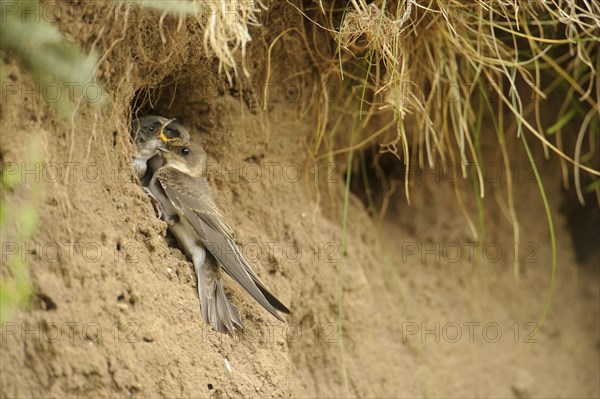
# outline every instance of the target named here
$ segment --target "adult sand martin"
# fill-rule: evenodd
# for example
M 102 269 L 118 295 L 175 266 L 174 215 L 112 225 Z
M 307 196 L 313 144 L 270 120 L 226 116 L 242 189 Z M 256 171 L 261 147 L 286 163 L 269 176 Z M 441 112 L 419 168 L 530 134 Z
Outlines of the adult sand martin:
M 161 134 L 168 139 L 179 138 L 187 142 L 190 137 L 188 130 L 180 123 L 174 119 L 168 119 L 160 116 L 150 115 L 146 115 L 134 120 L 132 124 L 131 131 L 136 147 L 136 153 L 133 159 L 135 171 L 143 186 L 147 186 L 153 174 L 162 164 L 162 159 L 158 154 L 157 146 L 161 143 L 159 136 Z
M 253 298 L 276 318 L 283 321 L 278 312 L 289 314 L 288 308 L 269 292 L 243 256 L 234 239 L 234 232 L 219 213 L 205 175 L 206 152 L 196 144 L 179 139 L 169 139 L 161 134 L 164 144 L 158 147 L 164 163 L 154 174 L 148 187 L 150 192 L 161 205 L 170 230 L 194 265 L 198 281 L 198 290 L 203 317 L 216 331 L 234 333 L 234 324 L 243 329 L 243 325 L 238 312 L 228 299 L 221 283 L 221 268 L 246 290 Z

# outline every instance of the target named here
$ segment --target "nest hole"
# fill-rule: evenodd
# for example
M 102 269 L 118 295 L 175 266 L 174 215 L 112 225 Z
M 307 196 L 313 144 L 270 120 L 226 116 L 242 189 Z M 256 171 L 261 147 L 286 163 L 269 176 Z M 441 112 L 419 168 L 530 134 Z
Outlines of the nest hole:
M 369 148 L 361 150 L 353 166 L 350 188 L 351 192 L 361 201 L 372 217 L 376 217 L 382 208 L 384 201 L 392 195 L 402 192 L 405 178 L 405 167 L 401 161 L 394 155 L 390 153 L 381 153 L 375 148 Z

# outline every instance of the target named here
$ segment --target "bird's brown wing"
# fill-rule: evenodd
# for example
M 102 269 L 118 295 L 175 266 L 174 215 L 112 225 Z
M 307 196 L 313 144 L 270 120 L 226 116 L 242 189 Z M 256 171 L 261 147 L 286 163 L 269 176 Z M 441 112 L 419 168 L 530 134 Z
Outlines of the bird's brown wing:
M 156 172 L 156 177 L 175 208 L 183 215 L 196 231 L 205 246 L 209 251 L 219 262 L 225 271 L 249 293 L 253 298 L 278 319 L 283 321 L 276 310 L 289 314 L 288 308 L 269 292 L 244 258 L 234 240 L 234 235 L 233 231 L 220 214 L 214 201 L 208 184 L 204 178 L 196 178 L 171 167 L 163 167 Z

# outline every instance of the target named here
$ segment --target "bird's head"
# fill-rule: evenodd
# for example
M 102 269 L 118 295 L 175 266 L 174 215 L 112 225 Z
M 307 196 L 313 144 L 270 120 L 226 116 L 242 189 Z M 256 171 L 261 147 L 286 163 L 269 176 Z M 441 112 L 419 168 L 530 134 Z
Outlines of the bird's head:
M 206 153 L 199 145 L 179 138 L 171 139 L 163 139 L 163 135 L 161 135 L 161 144 L 157 148 L 160 152 L 165 165 L 173 166 L 182 171 L 196 176 L 201 175 L 206 161 Z
M 166 139 L 171 139 L 180 138 L 184 140 L 189 140 L 190 136 L 186 128 L 174 118 L 172 119 L 167 119 L 163 117 L 154 115 L 146 115 L 134 120 L 132 124 L 132 132 L 136 143 L 143 143 L 148 141 L 162 139 L 163 136 Z

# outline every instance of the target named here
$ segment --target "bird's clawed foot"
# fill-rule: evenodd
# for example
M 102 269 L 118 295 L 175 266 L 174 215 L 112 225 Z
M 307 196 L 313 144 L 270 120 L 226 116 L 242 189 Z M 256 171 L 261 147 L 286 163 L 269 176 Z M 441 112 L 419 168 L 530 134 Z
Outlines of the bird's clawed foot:
M 171 216 L 167 215 L 167 214 L 162 204 L 152 193 L 148 187 L 142 187 L 143 191 L 147 194 L 150 199 L 158 218 L 167 222 L 168 225 L 172 226 L 177 222 L 176 217 Z

